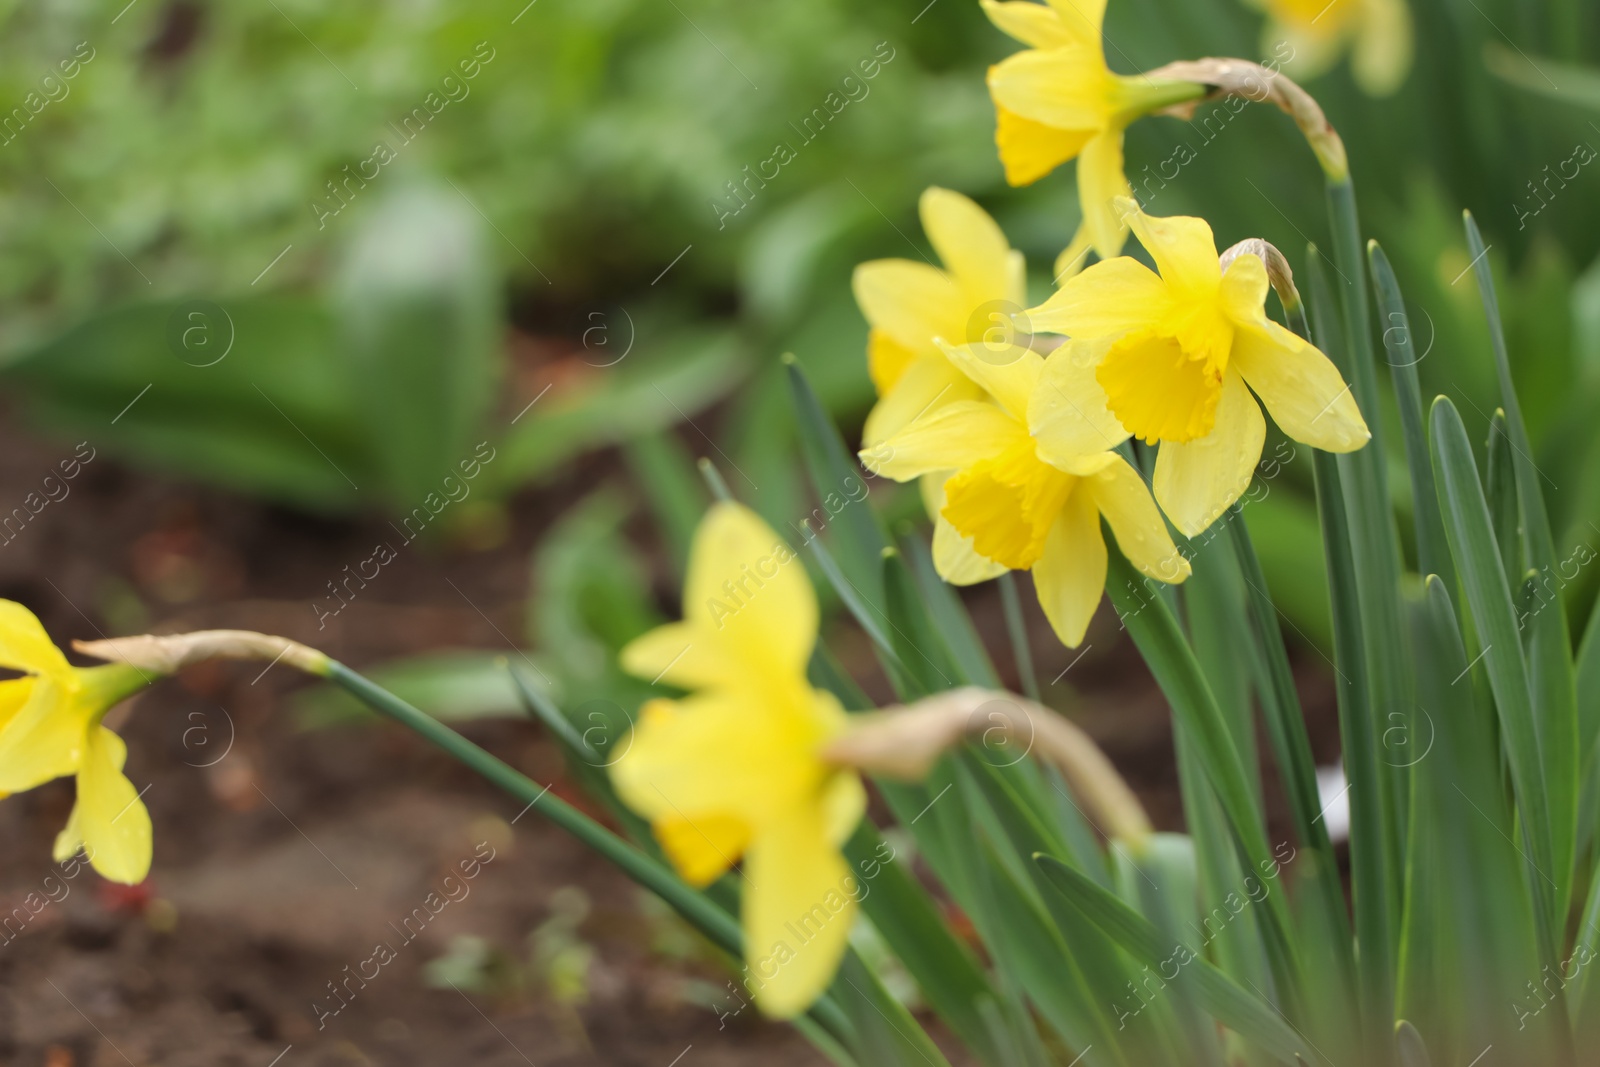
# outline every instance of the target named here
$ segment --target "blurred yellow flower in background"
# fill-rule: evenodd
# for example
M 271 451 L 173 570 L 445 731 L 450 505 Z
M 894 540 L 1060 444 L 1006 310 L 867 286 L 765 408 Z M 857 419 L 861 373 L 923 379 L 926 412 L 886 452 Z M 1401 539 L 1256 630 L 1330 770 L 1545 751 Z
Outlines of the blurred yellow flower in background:
M 1027 303 L 1023 254 L 1011 249 L 1003 232 L 976 203 L 957 193 L 936 187 L 925 190 L 918 203 L 924 231 L 944 265 L 944 270 L 924 262 L 902 259 L 875 260 L 857 265 L 852 280 L 854 295 L 870 326 L 868 348 L 869 371 L 880 399 L 867 418 L 862 437 L 867 446 L 877 444 L 933 405 L 980 396 L 978 388 L 952 367 L 933 342 L 936 337 L 956 342 L 974 339 L 971 332 L 1010 328 L 1010 317 Z
M 823 763 L 820 749 L 845 728 L 846 714 L 832 695 L 811 688 L 805 673 L 817 637 L 818 604 L 803 565 L 776 533 L 751 511 L 735 503 L 714 504 L 695 534 L 685 586 L 683 621 L 658 627 L 622 650 L 623 667 L 640 677 L 695 691 L 681 700 L 650 700 L 611 774 L 621 799 L 650 821 L 657 840 L 681 876 L 696 886 L 709 885 L 743 857 L 742 921 L 748 984 L 765 1014 L 784 1019 L 801 1013 L 829 986 L 845 948 L 857 907 L 854 876 L 839 850 L 865 812 L 866 795 L 858 775 Z
M 1130 562 L 1148 576 L 1170 583 L 1182 582 L 1191 568 L 1173 543 L 1141 477 L 1123 458 L 1102 445 L 1076 453 L 1040 451 L 1028 428 L 1029 408 L 1040 385 L 1045 362 L 1037 353 L 1013 344 L 943 346 L 950 362 L 984 390 L 985 399 L 951 403 L 914 421 L 876 450 L 863 450 L 862 459 L 875 473 L 902 481 L 937 472 L 950 472 L 938 490 L 934 561 L 941 576 L 953 584 L 970 584 L 1005 570 L 1030 570 L 1042 608 L 1059 638 L 1070 648 L 1080 644 L 1104 591 L 1108 559 L 1099 520 L 1104 516 Z
M 1159 269 L 1159 275 L 1128 256 L 1098 263 L 1065 282 L 1054 296 L 1029 314 L 1035 329 L 1065 334 L 1073 339 L 1047 365 L 1030 423 L 1044 450 L 1070 453 L 1092 445 L 1103 448 L 1132 436 L 1161 445 L 1152 482 L 1156 499 L 1180 531 L 1192 537 L 1205 529 L 1247 489 L 1264 443 L 1265 423 L 1252 389 L 1289 438 L 1330 452 L 1350 452 L 1363 446 L 1371 436 L 1347 384 L 1323 352 L 1265 316 L 1268 273 L 1259 255 L 1241 253 L 1223 274 L 1209 224 L 1199 218 L 1146 216 L 1130 198 L 1119 205 Z
M 1101 37 L 1106 0 L 1052 0 L 1047 5 L 1026 0 L 981 0 L 985 12 L 997 28 L 1030 47 L 989 68 L 988 84 L 997 112 L 996 142 L 1007 179 L 1012 185 L 1029 185 L 1069 160 L 1078 159 L 1077 178 L 1083 222 L 1072 249 L 1092 247 L 1105 259 L 1120 253 L 1128 229 L 1113 207 L 1114 199 L 1131 193 L 1124 171 L 1123 131 L 1135 119 L 1154 110 L 1203 95 L 1205 88 L 1192 83 L 1113 74 L 1106 65 Z
M 1350 51 L 1354 78 L 1364 92 L 1376 97 L 1391 95 L 1403 82 L 1411 67 L 1413 48 L 1411 16 L 1405 0 L 1256 0 L 1255 5 L 1267 11 L 1268 21 L 1263 31 L 1263 49 L 1269 55 L 1279 55 L 1287 45 L 1288 58 L 1283 61 L 1284 69 L 1300 79 L 1313 78 L 1331 68 L 1346 50 Z
M 153 849 L 150 815 L 132 784 L 122 772 L 127 750 L 121 739 L 100 723 L 112 706 L 146 686 L 154 678 L 122 663 L 80 669 L 71 666 L 32 613 L 16 602 L 0 600 L 0 667 L 23 672 L 23 677 L 0 681 L 0 793 L 22 792 L 69 773 L 76 776 L 77 798 L 67 824 L 55 841 L 55 859 L 64 860 L 83 847 L 94 869 L 109 880 L 135 885 L 147 877 Z

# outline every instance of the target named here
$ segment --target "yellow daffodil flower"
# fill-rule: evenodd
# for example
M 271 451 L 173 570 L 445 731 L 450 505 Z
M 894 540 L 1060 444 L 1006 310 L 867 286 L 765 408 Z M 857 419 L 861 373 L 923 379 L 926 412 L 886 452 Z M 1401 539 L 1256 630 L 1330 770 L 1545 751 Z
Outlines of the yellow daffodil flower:
M 1204 95 L 1205 87 L 1192 83 L 1113 74 L 1106 65 L 1101 34 L 1106 0 L 1051 0 L 1047 5 L 1025 0 L 982 0 L 983 9 L 997 28 L 1030 47 L 991 67 L 987 80 L 997 112 L 996 142 L 1008 182 L 1015 186 L 1033 183 L 1067 161 L 1078 159 L 1078 185 L 1083 224 L 1072 250 L 1092 246 L 1103 259 L 1120 254 L 1128 229 L 1113 207 L 1115 197 L 1132 195 L 1124 173 L 1123 138 L 1127 125 L 1149 112 Z
M 985 331 L 1011 329 L 1011 317 L 1027 304 L 1023 254 L 1011 249 L 1002 231 L 978 205 L 958 193 L 935 187 L 922 193 L 918 210 L 927 236 L 945 266 L 943 270 L 925 262 L 902 259 L 877 260 L 859 264 L 853 275 L 853 288 L 859 307 L 869 324 L 868 369 L 880 399 L 868 417 L 862 434 L 865 445 L 875 445 L 936 404 L 978 397 L 978 389 L 951 366 L 934 344 L 935 336 L 953 340 L 977 340 Z
M 22 677 L 0 681 L 0 793 L 17 793 L 66 775 L 76 775 L 77 799 L 66 826 L 55 841 L 55 857 L 60 862 L 84 848 L 93 867 L 107 879 L 128 884 L 143 882 L 150 867 L 152 846 L 151 819 L 137 792 L 122 771 L 127 749 L 119 737 L 100 723 L 108 709 L 154 680 L 128 665 L 116 664 L 85 668 L 71 667 L 31 611 L 11 601 L 0 601 L 0 667 L 24 673 Z
M 623 649 L 622 664 L 634 675 L 694 691 L 682 700 L 650 700 L 612 772 L 619 796 L 651 823 L 655 836 L 682 877 L 698 887 L 711 883 L 743 856 L 742 922 L 746 956 L 746 982 L 765 1014 L 785 1019 L 803 1012 L 832 981 L 854 919 L 859 889 L 840 849 L 865 812 L 866 796 L 858 775 L 823 763 L 820 749 L 845 728 L 846 715 L 832 695 L 810 688 L 805 673 L 817 635 L 818 605 L 803 565 L 789 547 L 751 511 L 734 503 L 715 504 L 695 534 L 684 593 L 684 620 L 650 631 Z
M 1253 391 L 1289 438 L 1330 452 L 1350 452 L 1363 446 L 1371 436 L 1348 386 L 1330 360 L 1318 349 L 1265 316 L 1269 277 L 1258 255 L 1240 254 L 1223 274 L 1209 225 L 1199 218 L 1145 216 L 1131 199 L 1120 204 L 1139 239 L 1159 267 L 1159 275 L 1127 256 L 1096 264 L 1066 282 L 1043 306 L 1028 312 L 1035 329 L 1065 334 L 1073 339 L 1048 361 L 1029 422 L 1045 456 L 1073 455 L 1119 443 L 1131 435 L 1161 445 L 1154 472 L 1154 496 L 1179 530 L 1192 537 L 1202 531 L 1247 489 L 1264 444 L 1265 422 Z
M 1031 571 L 1041 606 L 1059 638 L 1070 648 L 1080 644 L 1103 593 L 1108 559 L 1099 520 L 1106 519 L 1128 559 L 1146 575 L 1172 584 L 1184 580 L 1191 569 L 1172 541 L 1141 477 L 1121 456 L 1102 447 L 1069 454 L 1060 450 L 1047 454 L 1028 432 L 1030 409 L 1037 406 L 1046 362 L 1039 354 L 1016 345 L 944 345 L 950 362 L 984 390 L 985 399 L 950 403 L 914 421 L 876 450 L 863 450 L 862 459 L 875 473 L 903 481 L 935 472 L 955 471 L 941 485 L 933 556 L 940 575 L 955 585 L 994 576 L 991 568 Z
M 1264 50 L 1272 56 L 1287 52 L 1284 69 L 1298 78 L 1312 78 L 1331 68 L 1348 46 L 1352 57 L 1352 72 L 1359 86 L 1372 97 L 1388 96 L 1398 89 L 1410 70 L 1413 46 L 1411 19 L 1405 0 L 1256 0 L 1270 16 L 1263 32 Z

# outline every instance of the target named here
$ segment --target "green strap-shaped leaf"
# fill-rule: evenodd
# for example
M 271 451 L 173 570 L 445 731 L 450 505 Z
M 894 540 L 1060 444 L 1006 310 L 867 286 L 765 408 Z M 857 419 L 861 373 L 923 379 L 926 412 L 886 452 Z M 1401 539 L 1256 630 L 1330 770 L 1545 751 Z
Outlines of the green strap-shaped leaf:
M 1243 867 L 1263 869 L 1272 862 L 1261 813 L 1244 764 L 1204 675 L 1164 596 L 1146 587 L 1146 580 L 1110 541 L 1107 593 L 1175 714 L 1190 733 L 1231 830 Z M 1281 894 L 1269 897 L 1261 931 L 1279 994 L 1291 998 L 1299 985 L 1294 946 L 1289 936 L 1291 920 Z
M 1114 895 L 1058 859 L 1041 854 L 1034 858 L 1046 879 L 1076 911 L 1129 952 L 1140 963 L 1155 970 L 1166 982 L 1188 981 L 1198 1004 L 1218 1021 L 1285 1062 L 1321 1062 L 1291 1025 L 1260 997 L 1238 985 L 1186 946 L 1163 937 L 1156 927 Z
M 1435 487 L 1417 365 L 1427 353 L 1418 353 L 1401 289 L 1387 256 L 1374 240 L 1367 246 L 1379 316 L 1379 325 L 1394 387 L 1408 469 L 1411 478 L 1418 562 L 1421 573 L 1439 575 L 1449 587 L 1454 587 L 1454 570 L 1450 559 Z
M 1555 764 L 1573 757 L 1574 739 L 1569 739 L 1562 753 L 1541 744 L 1527 670 L 1501 555 L 1465 428 L 1453 404 L 1443 396 L 1435 402 L 1431 415 L 1433 455 L 1447 532 L 1492 687 L 1511 776 L 1538 881 L 1544 921 L 1552 926 L 1559 901 L 1565 898 L 1555 836 L 1557 829 L 1550 818 L 1550 778 Z
M 874 510 L 862 498 L 857 500 L 851 490 L 866 483 L 864 474 L 846 446 L 793 355 L 783 357 L 791 390 L 802 456 L 818 499 L 842 492 L 854 501 L 840 510 L 832 524 L 836 528 L 839 568 L 857 588 L 860 599 L 873 606 L 881 605 L 880 564 L 881 551 L 891 544 Z
M 1578 758 L 1578 738 L 1571 642 L 1563 609 L 1539 611 L 1528 623 L 1528 677 L 1534 729 L 1540 743 L 1541 773 L 1546 795 L 1545 811 L 1552 850 L 1545 858 L 1558 889 L 1549 915 L 1564 916 L 1572 888 L 1575 849 Z M 1554 573 L 1558 560 L 1541 486 L 1544 476 L 1535 463 L 1532 446 L 1516 393 L 1487 251 L 1473 217 L 1464 215 L 1468 243 L 1494 354 L 1521 511 L 1529 564 L 1544 578 Z

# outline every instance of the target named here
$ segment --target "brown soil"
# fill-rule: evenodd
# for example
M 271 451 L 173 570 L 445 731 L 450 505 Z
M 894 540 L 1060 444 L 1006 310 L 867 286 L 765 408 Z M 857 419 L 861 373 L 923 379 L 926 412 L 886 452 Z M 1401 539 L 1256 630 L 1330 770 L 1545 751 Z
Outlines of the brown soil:
M 154 870 L 144 888 L 118 890 L 88 871 L 68 880 L 49 855 L 73 799 L 69 782 L 57 782 L 0 803 L 0 916 L 37 913 L 0 931 L 0 1063 L 25 1067 L 368 1064 L 640 1064 L 648 1067 L 824 1063 L 795 1033 L 741 1014 L 722 1028 L 713 1012 L 692 1002 L 690 980 L 718 990 L 724 982 L 710 962 L 663 954 L 652 945 L 674 931 L 643 907 L 632 883 L 535 815 L 512 824 L 520 807 L 412 736 L 392 726 L 360 724 L 301 734 L 285 712 L 286 696 L 305 683 L 286 668 L 242 665 L 193 670 L 145 695 L 120 727 L 157 831 Z M 598 458 L 513 503 L 510 537 L 491 551 L 405 551 L 374 585 L 319 633 L 310 602 L 346 564 L 365 557 L 387 528 L 380 519 L 334 522 L 299 517 L 241 497 L 133 472 L 102 454 L 0 554 L 0 595 L 29 605 L 59 641 L 135 628 L 250 627 L 310 641 L 353 666 L 446 646 L 504 650 L 521 629 L 529 552 L 564 501 L 577 498 L 610 463 Z M 1160 825 L 1176 828 L 1180 818 L 1165 706 L 1107 608 L 1090 636 L 1091 650 L 1052 686 L 1076 655 L 1059 647 L 1036 617 L 1034 652 L 1048 701 L 1071 708 L 1145 797 Z M 587 1004 L 564 1009 L 535 981 L 486 996 L 426 986 L 422 967 L 469 933 L 514 959 L 527 959 L 529 934 L 550 918 L 552 893 L 571 885 L 593 905 L 578 933 L 593 949 Z M 41 440 L 0 424 L 0 513 L 25 496 L 73 446 Z M 467 734 L 535 778 L 562 786 L 558 753 L 531 721 L 469 725 Z M 461 896 L 407 942 L 397 929 L 451 873 L 488 847 L 494 854 Z M 1332 712 L 1315 668 L 1306 694 L 1320 760 L 1333 755 Z M 998 650 L 1005 634 L 994 593 L 978 591 L 972 607 L 986 638 Z M 396 957 L 367 983 L 347 979 L 384 941 Z M 319 1018 L 334 1005 L 329 983 L 342 984 L 346 1008 Z M 841 654 L 864 643 L 833 635 Z

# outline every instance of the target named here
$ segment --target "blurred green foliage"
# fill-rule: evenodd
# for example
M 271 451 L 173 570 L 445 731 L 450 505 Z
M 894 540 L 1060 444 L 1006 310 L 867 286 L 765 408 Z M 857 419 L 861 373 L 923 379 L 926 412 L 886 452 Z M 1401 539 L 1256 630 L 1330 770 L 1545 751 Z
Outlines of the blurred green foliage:
M 777 353 L 796 351 L 829 411 L 849 422 L 870 404 L 862 323 L 849 294 L 849 268 L 864 258 L 928 254 L 913 213 L 917 193 L 934 182 L 978 196 L 1031 259 L 1035 297 L 1049 291 L 1048 265 L 1078 223 L 1070 168 L 1022 191 L 1003 186 L 982 69 L 1014 48 L 968 0 L 750 6 L 721 0 L 352 3 L 331 8 L 302 0 L 233 5 L 143 0 L 125 7 L 66 0 L 48 6 L 0 3 L 0 225 L 0 356 L 42 422 L 92 434 L 114 452 L 315 509 L 410 511 L 480 439 L 499 450 L 485 485 L 503 494 L 584 451 L 692 420 L 691 447 L 725 452 L 727 473 L 773 521 L 805 513 Z M 1459 394 L 1470 431 L 1481 442 L 1492 414 L 1492 362 L 1466 283 L 1458 211 L 1475 211 L 1505 284 L 1505 319 L 1560 542 L 1573 544 L 1600 514 L 1600 441 L 1587 414 L 1600 396 L 1600 167 L 1575 162 L 1600 141 L 1600 10 L 1576 0 L 1412 0 L 1418 53 L 1409 79 L 1391 99 L 1366 98 L 1342 66 L 1308 84 L 1348 143 L 1366 226 L 1387 247 L 1412 301 L 1424 388 Z M 1192 121 L 1156 117 L 1129 131 L 1128 176 L 1153 213 L 1205 215 L 1222 244 L 1263 235 L 1302 263 L 1307 242 L 1327 243 L 1314 164 L 1290 123 L 1269 109 L 1204 105 Z M 1240 0 L 1110 0 L 1106 54 L 1124 72 L 1203 55 L 1267 56 L 1260 15 Z M 180 339 L 196 299 L 225 312 L 233 348 L 214 366 Z M 1280 529 L 1309 528 L 1307 464 L 1290 464 L 1261 519 Z M 533 358 L 504 343 L 508 326 L 545 343 Z M 739 404 L 705 417 L 700 412 L 748 379 Z M 1267 561 L 1274 582 L 1294 578 L 1291 558 Z

